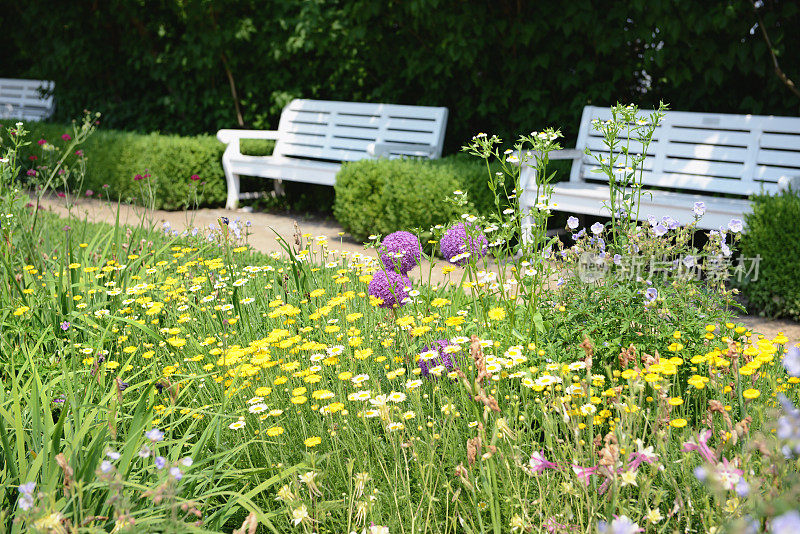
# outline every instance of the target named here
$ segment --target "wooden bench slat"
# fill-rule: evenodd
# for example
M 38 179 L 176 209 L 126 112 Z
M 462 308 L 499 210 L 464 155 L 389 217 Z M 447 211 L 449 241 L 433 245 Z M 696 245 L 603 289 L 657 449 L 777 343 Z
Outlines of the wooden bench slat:
M 277 140 L 272 156 L 260 157 L 246 157 L 240 153 L 237 142 L 231 142 L 223 155 L 223 164 L 228 185 L 228 199 L 226 207 L 233 208 L 239 199 L 239 174 L 251 174 L 263 177 L 333 185 L 341 162 L 372 158 L 380 155 L 394 157 L 403 155 L 433 157 L 440 157 L 447 117 L 447 108 L 369 103 L 342 102 L 298 99 L 289 103 L 283 110 L 277 130 L 268 136 Z M 217 137 L 224 142 L 236 138 L 220 130 Z
M 735 215 L 741 219 L 750 202 L 742 197 L 762 192 L 775 193 L 783 189 L 789 180 L 800 180 L 800 117 L 784 117 L 668 111 L 656 131 L 643 165 L 642 184 L 657 197 L 659 209 L 691 210 L 691 206 L 670 206 L 670 202 L 684 201 L 693 196 L 707 204 L 733 206 L 741 211 Z M 593 173 L 598 167 L 594 158 L 585 156 L 573 162 L 569 182 L 555 184 L 556 197 L 561 198 L 561 209 L 578 213 L 598 213 L 601 195 L 608 195 L 608 178 L 602 174 Z M 609 152 L 591 121 L 595 119 L 606 120 L 611 118 L 611 109 L 586 106 L 583 111 L 576 149 L 589 148 L 593 154 L 605 155 Z M 701 220 L 700 228 L 715 228 L 727 212 L 723 210 L 711 215 L 710 222 Z M 532 169 L 525 167 L 521 179 L 524 184 L 534 183 Z M 522 210 L 530 209 L 530 188 L 520 197 L 525 200 Z M 631 145 L 640 154 L 643 147 L 634 141 Z M 719 195 L 737 195 L 739 199 L 723 198 Z M 659 188 L 672 190 L 667 193 Z
M 798 168 L 797 172 L 800 173 L 800 150 L 797 151 L 775 150 L 762 149 L 758 151 L 757 158 L 757 163 L 766 165 Z

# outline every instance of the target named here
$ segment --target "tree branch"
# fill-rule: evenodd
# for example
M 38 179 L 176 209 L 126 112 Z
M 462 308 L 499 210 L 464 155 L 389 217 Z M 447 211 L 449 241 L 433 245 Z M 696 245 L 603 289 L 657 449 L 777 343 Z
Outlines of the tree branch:
M 760 15 L 755 1 L 752 1 L 753 10 L 758 20 L 758 25 L 765 41 L 772 60 L 775 73 L 780 80 L 785 84 L 794 95 L 800 98 L 800 92 L 792 80 L 787 77 L 780 67 L 779 63 L 773 49 L 771 41 L 767 33 L 766 28 Z

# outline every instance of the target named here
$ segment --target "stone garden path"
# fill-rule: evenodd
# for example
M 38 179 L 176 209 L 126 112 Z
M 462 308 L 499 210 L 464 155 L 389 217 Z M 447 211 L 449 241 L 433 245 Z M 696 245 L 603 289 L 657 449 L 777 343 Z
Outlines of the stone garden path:
M 365 253 L 376 256 L 374 249 L 366 249 L 347 234 L 336 221 L 330 219 L 310 218 L 290 214 L 233 212 L 222 209 L 202 209 L 192 212 L 156 210 L 148 213 L 149 220 L 160 226 L 167 221 L 177 231 L 218 223 L 220 217 L 239 218 L 252 223 L 249 242 L 255 249 L 266 253 L 283 251 L 271 228 L 289 242 L 295 232 L 295 222 L 299 226 L 301 233 L 309 234 L 313 237 L 326 236 L 331 250 Z M 791 321 L 771 320 L 755 316 L 746 315 L 739 318 L 748 327 L 768 337 L 773 337 L 782 331 L 793 343 L 800 342 L 800 324 Z M 93 199 L 81 199 L 73 209 L 73 216 L 86 217 L 91 221 L 115 224 L 117 205 Z M 128 205 L 119 205 L 120 223 L 137 225 L 142 215 L 142 209 Z M 68 215 L 63 200 L 56 198 L 43 199 L 43 208 L 62 216 Z M 442 283 L 445 279 L 441 269 L 445 262 L 435 262 L 431 274 L 432 284 Z M 414 281 L 427 276 L 431 265 L 425 262 L 420 266 L 408 274 Z M 449 275 L 450 280 L 460 280 L 462 272 L 458 270 Z

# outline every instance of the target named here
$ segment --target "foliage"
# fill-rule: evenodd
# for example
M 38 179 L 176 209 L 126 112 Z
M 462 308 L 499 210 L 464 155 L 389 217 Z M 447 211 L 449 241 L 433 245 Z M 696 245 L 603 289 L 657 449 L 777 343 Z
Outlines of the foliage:
M 750 1 L 687 2 L 638 0 L 627 2 L 580 0 L 562 4 L 505 0 L 487 3 L 450 0 L 418 0 L 402 2 L 291 0 L 265 8 L 256 0 L 186 0 L 83 2 L 63 11 L 58 0 L 12 3 L 0 11 L 5 18 L 0 76 L 54 79 L 58 118 L 65 119 L 99 103 L 110 127 L 148 132 L 156 130 L 186 135 L 211 132 L 238 124 L 237 103 L 246 127 L 274 128 L 283 106 L 294 97 L 448 106 L 450 112 L 446 148 L 454 151 L 475 132 L 484 131 L 510 138 L 513 133 L 560 123 L 568 142 L 576 137 L 582 106 L 632 101 L 651 108 L 663 100 L 678 110 L 797 115 L 798 101 L 774 73 L 771 54 L 759 31 L 766 28 L 776 55 L 789 78 L 798 83 L 800 54 L 796 32 L 800 9 L 793 0 L 765 0 L 755 12 Z M 403 61 L 391 60 L 401 50 Z
M 800 217 L 800 193 L 791 189 L 776 195 L 762 194 L 753 197 L 752 212 L 745 216 L 747 229 L 741 244 L 741 252 L 744 257 L 753 258 L 759 257 L 758 270 L 743 280 L 741 287 L 749 311 L 773 317 L 787 317 L 796 321 L 800 320 L 800 279 L 797 275 L 800 270 L 800 227 L 796 224 Z
M 446 223 L 456 212 L 451 206 L 443 204 L 443 199 L 461 186 L 457 176 L 445 165 L 418 159 L 404 159 L 384 160 L 367 160 L 345 163 L 336 177 L 334 215 L 339 223 L 357 239 L 362 240 L 373 234 L 387 234 L 397 230 L 408 230 L 414 228 L 428 229 Z
M 3 208 L 0 236 L 0 372 L 5 387 L 0 392 L 0 526 L 11 532 L 231 531 L 324 532 L 553 532 L 734 531 L 741 525 L 768 532 L 795 520 L 800 446 L 800 414 L 790 404 L 799 400 L 800 353 L 783 334 L 767 340 L 730 320 L 718 303 L 728 298 L 719 280 L 699 281 L 678 268 L 648 269 L 626 286 L 614 257 L 602 256 L 607 228 L 598 223 L 586 231 L 569 219 L 576 241 L 567 248 L 539 230 L 549 218 L 547 153 L 557 147 L 555 130 L 521 137 L 514 145 L 518 154 L 530 148 L 544 194 L 533 213 L 521 213 L 510 184 L 519 187 L 519 162 L 492 137 L 477 135 L 469 150 L 499 163 L 502 177 L 488 169 L 494 212 L 477 217 L 462 193 L 448 205 L 475 231 L 490 237 L 494 260 L 520 257 L 513 263 L 490 266 L 481 246 L 465 256 L 467 268 L 442 265 L 443 283 L 416 276 L 401 303 L 387 310 L 369 288 L 382 264 L 370 255 L 339 253 L 317 236 L 277 236 L 285 254 L 261 255 L 248 247 L 250 224 L 225 218 L 205 229 L 155 231 L 145 217 L 137 227 L 98 225 L 38 212 L 4 178 L 15 176 L 17 143 L 0 160 Z M 691 245 L 692 228 L 657 231 L 659 223 L 633 228 L 626 245 L 641 255 L 681 259 L 690 250 L 702 265 L 735 244 L 738 225 L 710 236 L 703 255 Z M 411 162 L 420 175 L 436 174 L 431 162 L 376 161 L 363 173 L 379 179 L 378 169 L 405 169 Z M 514 241 L 526 219 L 531 222 L 528 240 Z M 583 253 L 592 253 L 592 268 L 580 269 Z M 590 339 L 574 335 L 584 327 Z
M 146 204 L 150 199 L 154 200 L 152 207 L 159 209 L 179 209 L 185 207 L 186 199 L 197 190 L 200 205 L 218 205 L 226 199 L 226 185 L 221 163 L 224 146 L 213 137 L 205 135 L 186 137 L 153 133 L 146 135 L 111 130 L 98 132 L 86 141 L 84 145 L 86 172 L 84 182 L 80 184 L 69 182 L 70 189 L 78 188 L 79 195 L 88 192 L 114 200 L 131 201 Z M 72 131 L 71 127 L 48 123 L 27 123 L 25 127 L 31 130 L 30 138 L 36 141 L 44 139 L 52 146 L 60 147 L 70 143 L 62 141 L 61 135 Z M 36 167 L 43 159 L 43 145 L 33 142 L 20 152 L 29 167 Z M 135 176 L 148 174 L 150 193 L 144 196 L 140 181 L 134 180 Z M 258 151 L 269 150 L 267 146 L 255 144 L 251 148 Z M 200 179 L 196 182 L 190 179 L 192 175 L 198 175 Z M 3 121 L 0 125 L 9 124 L 14 121 Z

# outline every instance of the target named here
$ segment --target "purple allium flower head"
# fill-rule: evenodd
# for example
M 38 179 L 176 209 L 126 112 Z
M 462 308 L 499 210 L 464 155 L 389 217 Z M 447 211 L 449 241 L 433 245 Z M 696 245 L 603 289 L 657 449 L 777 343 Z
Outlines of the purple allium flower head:
M 567 228 L 571 230 L 576 230 L 579 224 L 579 220 L 578 218 L 574 216 L 570 216 L 567 220 Z
M 604 227 L 605 226 L 598 222 L 595 222 L 590 228 L 593 234 L 598 235 L 603 231 Z
M 154 461 L 154 463 L 157 469 L 163 469 L 166 465 L 166 458 L 162 456 L 157 456 Z
M 444 351 L 445 347 L 452 345 L 451 341 L 444 339 L 435 340 L 430 346 L 424 346 L 421 353 L 436 351 L 438 356 L 428 360 L 420 359 L 418 363 L 422 377 L 428 377 L 430 373 L 430 369 L 439 365 L 443 365 L 448 371 L 453 371 L 458 365 L 454 355 Z
M 783 365 L 790 376 L 795 377 L 800 377 L 800 349 L 796 346 L 792 346 L 787 352 L 783 359 Z
M 193 464 L 193 460 L 192 458 L 187 456 L 188 457 L 185 457 L 180 461 L 183 466 L 187 467 L 187 468 L 192 466 Z
M 139 451 L 137 455 L 141 458 L 146 458 L 150 456 L 151 454 L 151 450 L 147 445 L 143 445 Z
M 19 491 L 21 494 L 28 495 L 32 495 L 35 490 L 36 486 L 36 482 L 28 482 L 19 486 Z
M 800 513 L 796 510 L 792 510 L 772 519 L 769 526 L 769 530 L 770 534 L 792 534 L 800 532 Z
M 394 271 L 389 271 L 379 270 L 374 275 L 368 286 L 369 295 L 382 299 L 384 301 L 379 307 L 389 308 L 402 306 L 403 302 L 408 296 L 408 291 L 406 288 L 411 288 L 411 282 L 409 278 L 404 275 Z
M 458 223 L 449 229 L 442 237 L 440 243 L 440 249 L 444 258 L 452 263 L 461 266 L 466 265 L 469 261 L 470 256 L 482 257 L 488 252 L 488 240 L 477 227 L 463 223 Z
M 693 207 L 693 211 L 695 215 L 695 216 L 699 218 L 703 216 L 706 210 L 706 207 L 704 202 L 700 201 L 701 202 L 695 202 Z
M 405 274 L 419 264 L 421 257 L 421 246 L 419 240 L 414 234 L 404 231 L 397 231 L 386 236 L 378 248 L 383 266 L 389 270 L 395 270 L 403 274 Z
M 113 469 L 113 465 L 108 461 L 106 460 L 101 461 L 100 470 L 103 473 L 107 473 L 111 471 Z
M 65 331 L 69 329 L 71 325 L 71 323 L 67 321 L 63 321 L 60 326 L 63 331 Z
M 178 467 L 172 467 L 169 471 L 170 476 L 173 478 L 177 481 L 181 480 L 182 476 L 183 478 L 183 474 L 181 471 Z
M 121 457 L 120 453 L 112 450 L 113 451 L 107 451 L 106 456 L 112 460 L 117 460 Z
M 736 233 L 740 233 L 743 229 L 743 222 L 739 219 L 731 219 L 729 223 L 728 224 L 728 228 L 731 232 Z

